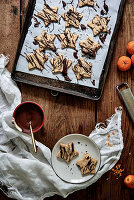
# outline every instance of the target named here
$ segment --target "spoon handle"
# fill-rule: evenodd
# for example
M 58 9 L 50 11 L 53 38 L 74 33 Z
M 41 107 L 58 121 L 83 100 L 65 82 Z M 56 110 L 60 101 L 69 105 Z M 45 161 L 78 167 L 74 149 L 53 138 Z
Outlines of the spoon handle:
M 35 142 L 34 135 L 32 129 L 31 122 L 30 124 L 30 128 L 32 141 L 35 154 L 37 151 L 37 150 Z

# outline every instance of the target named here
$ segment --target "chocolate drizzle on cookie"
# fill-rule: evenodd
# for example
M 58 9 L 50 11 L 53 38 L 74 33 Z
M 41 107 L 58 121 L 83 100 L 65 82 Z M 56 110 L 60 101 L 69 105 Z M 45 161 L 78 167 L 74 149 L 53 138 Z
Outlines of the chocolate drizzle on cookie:
M 66 57 L 63 61 L 63 69 L 62 74 L 64 77 L 66 81 L 70 81 L 72 80 L 68 77 L 67 72 L 67 68 L 68 70 L 67 65 L 67 61 Z
M 78 59 L 78 63 L 80 67 L 82 67 L 88 74 L 90 72 L 82 63 L 80 59 Z
M 73 70 L 76 74 L 76 78 L 79 80 L 83 78 L 83 77 L 88 78 L 92 77 L 91 76 L 91 70 L 92 64 L 91 63 L 87 63 L 83 58 L 79 58 L 81 59 L 78 59 L 78 63 L 72 67 Z
M 94 0 L 79 0 L 79 7 L 88 6 L 92 6 L 93 8 L 94 4 Z
M 90 21 L 89 21 L 87 25 L 93 30 L 93 32 L 94 36 L 95 36 L 100 33 L 103 32 L 107 32 L 107 25 L 110 19 L 111 18 L 106 17 L 102 17 L 98 15 L 95 15 L 93 19 Z
M 47 26 L 52 22 L 57 22 L 58 21 L 58 17 L 57 13 L 58 11 L 58 7 L 55 7 L 51 8 L 48 4 L 44 4 L 44 6 L 43 10 L 38 13 L 37 16 L 44 20 L 45 26 Z
M 51 57 L 50 62 L 52 65 L 53 66 L 52 73 L 62 73 L 62 74 L 64 77 L 66 81 L 71 81 L 67 74 L 67 71 L 70 66 L 71 66 L 72 62 L 72 61 L 65 58 L 64 57 L 62 54 L 59 54 L 56 58 L 52 58 Z
M 60 150 L 57 154 L 57 158 L 61 158 L 64 159 L 68 164 L 72 159 L 72 158 L 78 155 L 79 154 L 77 150 L 74 149 L 74 143 L 72 142 L 68 144 L 66 144 L 60 143 Z
M 82 41 L 79 42 L 80 47 L 81 45 L 83 55 L 87 54 L 91 56 L 95 57 L 97 52 L 101 45 L 97 43 L 96 44 L 90 36 L 88 36 L 88 38 L 86 40 Z
M 54 41 L 56 36 L 55 35 L 51 35 L 50 33 L 50 35 L 46 32 L 44 31 L 43 30 L 41 35 L 34 38 L 34 42 L 39 44 L 40 50 L 40 51 L 44 51 L 46 49 L 50 49 L 54 51 L 56 51 L 56 46 L 55 48 Z
M 64 33 L 57 35 L 57 37 L 61 42 L 61 47 L 62 49 L 65 48 L 69 47 L 74 48 L 75 48 L 75 43 L 78 37 L 78 35 L 74 33 L 70 33 L 72 32 L 68 29 L 65 29 Z
M 80 159 L 76 161 L 76 165 L 80 167 L 81 173 L 82 175 L 90 173 L 93 174 L 97 173 L 96 172 L 95 168 L 97 163 L 97 159 L 93 158 L 91 158 L 91 157 L 88 153 L 84 153 L 83 158 Z
M 48 57 L 40 52 L 39 50 L 36 50 L 32 53 L 34 54 L 28 54 L 27 53 L 26 58 L 29 63 L 28 68 L 29 66 L 29 70 L 36 68 L 42 71 L 44 68 L 44 64 L 48 59 Z
M 65 25 L 66 27 L 73 26 L 77 28 L 79 27 L 79 23 L 83 16 L 83 15 L 77 12 L 74 8 L 75 7 L 72 7 L 67 11 L 68 12 L 61 15 L 64 20 L 66 21 Z

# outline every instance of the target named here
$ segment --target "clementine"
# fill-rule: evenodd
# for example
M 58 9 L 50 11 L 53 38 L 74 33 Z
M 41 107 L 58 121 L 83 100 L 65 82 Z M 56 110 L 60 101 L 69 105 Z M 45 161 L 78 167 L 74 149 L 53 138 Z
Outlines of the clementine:
M 134 66 L 134 53 L 131 57 L 131 61 L 133 66 Z
M 129 188 L 134 188 L 134 175 L 128 175 L 124 180 L 125 185 Z
M 117 63 L 118 69 L 122 71 L 126 71 L 130 69 L 131 67 L 131 59 L 130 58 L 126 56 L 123 56 L 119 58 Z
M 134 41 L 132 41 L 128 43 L 126 48 L 128 53 L 130 54 L 134 54 Z

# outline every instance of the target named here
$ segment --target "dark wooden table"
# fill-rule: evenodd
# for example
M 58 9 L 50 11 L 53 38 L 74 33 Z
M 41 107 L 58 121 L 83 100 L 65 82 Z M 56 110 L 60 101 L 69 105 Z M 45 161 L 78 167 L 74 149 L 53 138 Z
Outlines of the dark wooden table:
M 122 128 L 124 140 L 124 148 L 119 162 L 121 165 L 125 170 L 122 176 L 117 180 L 111 171 L 110 171 L 105 174 L 95 183 L 86 189 L 74 193 L 67 197 L 68 200 L 82 200 L 80 199 L 89 200 L 89 199 L 96 200 L 132 200 L 134 197 L 134 190 L 127 189 L 124 185 L 123 181 L 125 176 L 129 174 L 134 174 L 134 126 L 125 108 L 116 91 L 116 85 L 127 81 L 134 94 L 134 68 L 127 72 L 121 72 L 117 70 L 117 65 L 116 65 L 118 57 L 126 54 L 126 45 L 129 41 L 134 40 L 134 0 L 126 0 L 126 3 L 124 13 L 114 51 L 103 94 L 101 100 L 96 102 L 82 98 L 64 94 L 60 94 L 57 98 L 51 95 L 49 90 L 35 87 L 23 84 L 20 85 L 20 89 L 22 94 L 22 101 L 26 101 L 29 100 L 37 102 L 41 105 L 45 113 L 45 121 L 44 128 L 40 133 L 36 135 L 36 139 L 46 145 L 51 149 L 58 140 L 65 135 L 72 133 L 80 133 L 88 136 L 94 128 L 96 123 L 103 122 L 114 113 L 115 106 L 123 106 L 122 124 Z M 26 12 L 28 0 L 0 0 L 0 53 L 4 53 L 6 55 L 10 54 L 10 63 L 7 65 L 10 72 L 12 69 L 14 59 Z M 7 200 L 10 199 L 1 192 L 0 193 L 0 200 Z M 50 197 L 51 200 L 64 199 L 58 196 Z

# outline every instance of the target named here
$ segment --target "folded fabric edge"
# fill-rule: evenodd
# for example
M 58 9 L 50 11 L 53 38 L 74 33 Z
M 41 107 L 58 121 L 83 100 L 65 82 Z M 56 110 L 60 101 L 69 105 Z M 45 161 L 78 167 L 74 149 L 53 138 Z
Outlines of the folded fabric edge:
M 120 135 L 120 139 L 121 145 L 120 143 L 120 148 L 119 152 L 117 156 L 117 159 L 112 162 L 105 173 L 101 174 L 100 175 L 97 180 L 95 179 L 92 183 L 92 184 L 94 183 L 106 173 L 114 167 L 119 160 L 124 146 L 123 143 L 122 131 Z M 122 108 L 121 106 L 116 108 L 115 107 L 115 112 L 111 117 L 106 120 L 107 123 L 107 127 L 111 119 L 115 117 L 117 114 L 120 119 L 118 121 L 119 125 L 118 123 L 118 126 L 121 131 L 121 118 L 122 112 Z M 43 200 L 44 198 L 49 197 L 55 195 L 59 195 L 63 197 L 64 198 L 65 198 L 69 195 L 79 190 L 80 190 L 80 188 L 75 189 L 73 191 L 66 193 L 68 194 L 63 194 L 56 192 L 54 192 L 50 193 L 52 192 L 43 195 L 39 200 Z M 81 187 L 81 189 L 81 190 L 86 188 L 90 186 L 91 185 L 85 186 L 85 185 Z M 97 127 L 96 125 L 95 129 Z

